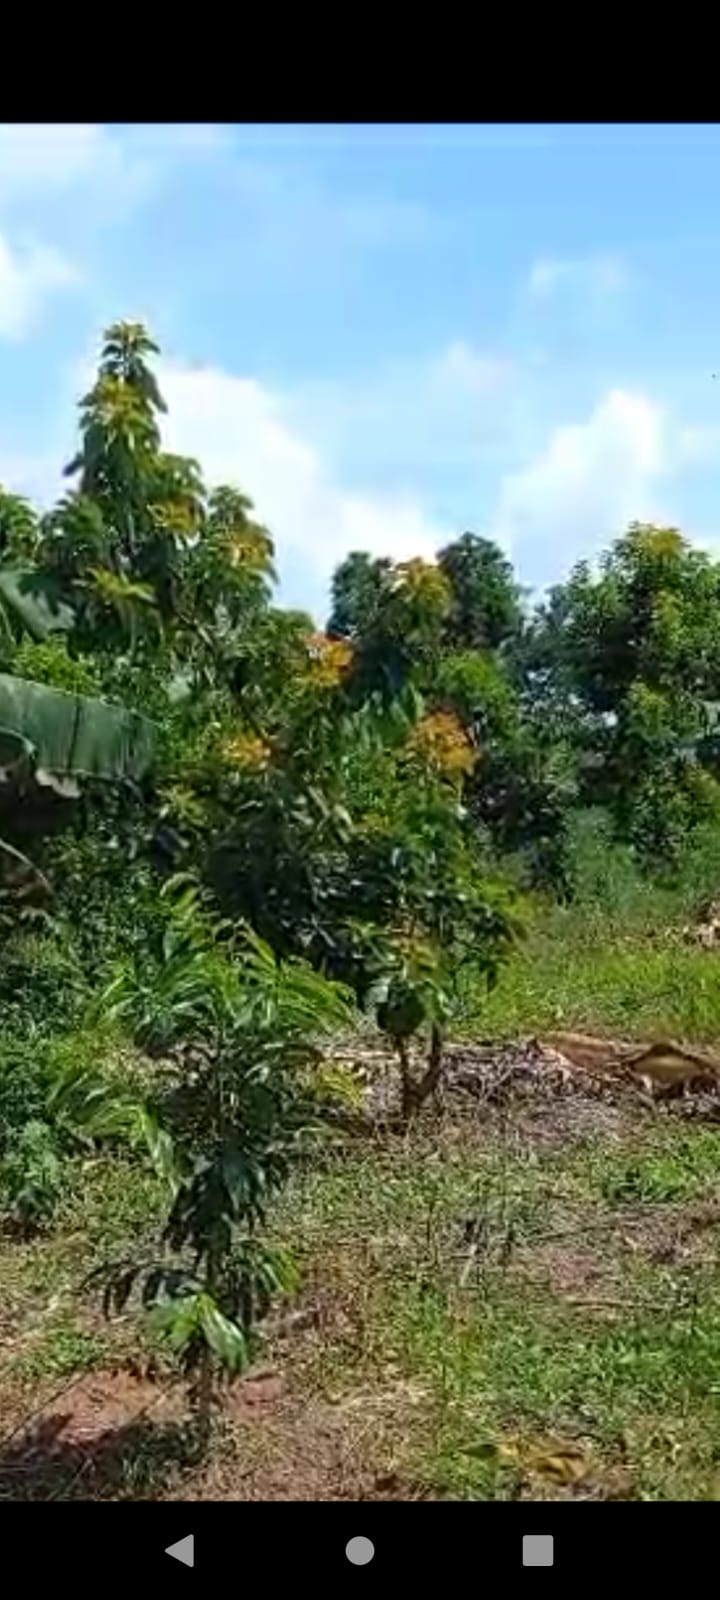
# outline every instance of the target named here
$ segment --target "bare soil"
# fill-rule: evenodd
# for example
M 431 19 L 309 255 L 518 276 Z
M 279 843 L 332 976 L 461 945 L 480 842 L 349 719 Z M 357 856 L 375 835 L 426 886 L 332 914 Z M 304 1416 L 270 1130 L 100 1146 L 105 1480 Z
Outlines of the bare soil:
M 303 1341 L 322 1341 L 323 1322 L 353 1315 L 327 1287 L 289 1313 L 270 1348 L 278 1362 L 250 1373 L 227 1390 L 211 1460 L 200 1464 L 194 1456 L 184 1386 L 121 1368 L 85 1373 L 67 1383 L 0 1441 L 0 1499 L 139 1498 L 266 1500 L 373 1500 L 429 1498 L 439 1494 L 398 1469 L 396 1445 L 408 1415 L 427 1399 L 422 1387 L 399 1378 L 334 1400 L 311 1393 L 303 1382 Z M 603 1148 L 619 1145 L 642 1123 L 668 1115 L 718 1119 L 720 1103 L 717 1086 L 686 1086 L 677 1098 L 658 1101 L 626 1076 L 583 1071 L 537 1040 L 515 1045 L 453 1045 L 449 1050 L 441 1126 L 450 1145 L 454 1130 L 472 1126 L 473 1137 L 490 1147 L 499 1136 L 542 1152 L 589 1140 Z M 598 1215 L 596 1231 L 585 1215 L 564 1203 L 542 1239 L 521 1241 L 513 1247 L 511 1273 L 526 1285 L 611 1314 L 621 1292 L 619 1260 L 626 1250 L 652 1266 L 702 1261 L 717 1255 L 720 1204 L 686 1203 L 615 1208 L 613 1249 L 607 1249 L 608 1218 Z M 394 1086 L 387 1060 L 379 1073 L 377 1053 L 364 1053 L 368 1070 L 366 1128 L 377 1129 L 389 1118 Z M 592 1490 L 594 1470 L 567 1469 L 572 1493 L 622 1494 L 626 1476 L 621 1460 L 602 1488 Z M 435 1113 L 427 1110 L 420 1120 L 428 1131 Z M 532 1460 L 525 1477 L 533 1485 Z

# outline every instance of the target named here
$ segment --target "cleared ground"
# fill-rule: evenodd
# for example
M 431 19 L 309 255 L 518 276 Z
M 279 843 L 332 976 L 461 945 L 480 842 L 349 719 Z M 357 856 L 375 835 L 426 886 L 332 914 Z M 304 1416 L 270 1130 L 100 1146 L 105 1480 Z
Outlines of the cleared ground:
M 119 1164 L 89 1164 L 53 1236 L 27 1245 L 6 1238 L 0 1247 L 0 1413 L 5 1439 L 0 1455 L 2 1497 L 408 1498 L 416 1497 L 716 1499 L 720 1491 L 720 1126 L 692 1116 L 692 1102 L 651 1107 L 635 1092 L 566 1081 L 526 1053 L 498 1048 L 456 1052 L 445 1112 L 406 1137 L 380 1131 L 351 1139 L 298 1176 L 275 1220 L 276 1233 L 297 1251 L 304 1271 L 301 1295 L 277 1315 L 257 1370 L 230 1391 L 210 1463 L 193 1463 L 182 1390 L 153 1354 L 143 1325 L 133 1316 L 108 1324 L 78 1286 L 89 1269 L 151 1229 L 158 1198 L 153 1183 Z

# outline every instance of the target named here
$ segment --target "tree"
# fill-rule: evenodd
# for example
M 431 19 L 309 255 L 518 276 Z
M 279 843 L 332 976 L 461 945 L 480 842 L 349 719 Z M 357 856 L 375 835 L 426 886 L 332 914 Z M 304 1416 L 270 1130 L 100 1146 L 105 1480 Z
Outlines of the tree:
M 197 463 L 162 451 L 159 418 L 166 408 L 147 359 L 158 349 L 141 324 L 117 323 L 106 331 L 97 380 L 80 404 L 81 447 L 65 469 L 77 485 L 43 521 L 40 564 L 57 575 L 74 610 L 77 641 L 83 649 L 135 650 L 141 640 L 154 637 L 174 620 L 187 544 L 198 534 L 204 510 L 204 491 Z
M 290 695 L 285 726 L 276 726 L 271 739 L 240 740 L 228 753 L 234 770 L 224 779 L 226 828 L 219 831 L 208 862 L 209 880 L 226 915 L 245 917 L 279 953 L 304 956 L 319 970 L 350 985 L 361 1005 L 370 1006 L 397 1049 L 402 1075 L 404 1116 L 414 1112 L 439 1081 L 442 1068 L 442 1036 L 457 1000 L 460 971 L 467 960 L 492 979 L 515 934 L 507 897 L 488 872 L 473 821 L 461 803 L 461 785 L 475 763 L 472 743 L 452 712 L 429 712 L 411 687 L 393 701 L 376 692 L 357 705 L 352 648 L 321 638 L 311 642 L 310 659 L 297 689 Z M 409 1048 L 411 1036 L 429 1029 L 430 1062 L 418 1079 L 412 1075 Z
M 137 714 L 83 695 L 73 695 L 23 678 L 0 674 L 0 880 L 3 896 L 29 884 L 49 892 L 48 880 L 25 852 L 34 847 L 41 836 L 68 821 L 68 803 L 78 799 L 81 783 L 90 779 L 108 783 L 140 782 L 151 769 L 155 745 L 153 724 Z
M 438 565 L 451 586 L 452 604 L 447 624 L 449 637 L 455 648 L 475 649 L 495 651 L 517 639 L 523 625 L 522 594 L 515 580 L 512 565 L 493 542 L 467 531 L 457 540 L 443 549 L 438 556 Z
M 12 644 L 26 636 L 37 639 L 47 638 L 49 634 L 67 629 L 73 619 L 69 610 L 60 603 L 56 588 L 34 565 L 40 535 L 38 518 L 27 500 L 20 496 L 7 492 L 0 484 L 0 646 L 9 660 L 12 655 Z
M 62 581 L 75 614 L 75 630 L 80 648 L 116 650 L 129 643 L 133 650 L 146 627 L 154 628 L 167 605 L 175 543 L 155 513 L 161 435 L 156 415 L 165 408 L 145 358 L 157 348 L 139 324 L 115 324 L 106 333 L 97 381 L 80 404 L 81 447 L 64 471 L 78 484 L 44 520 L 40 562 Z
M 273 542 L 267 530 L 252 517 L 253 503 L 244 493 L 223 485 L 210 493 L 198 535 L 187 552 L 180 609 L 181 623 L 175 645 L 181 660 L 208 683 L 226 678 L 238 685 L 239 658 L 254 648 L 254 637 L 261 620 L 268 612 L 275 575 Z
M 322 1031 L 350 1024 L 353 998 L 373 1014 L 397 1053 L 404 1120 L 415 1114 L 442 1079 L 444 1045 L 467 961 L 491 982 L 515 935 L 510 896 L 489 865 L 484 834 L 466 803 L 479 753 L 476 731 L 478 693 L 487 724 L 503 728 L 510 682 L 489 645 L 465 663 L 453 637 L 454 585 L 437 562 L 352 559 L 336 579 L 334 628 L 320 633 L 309 618 L 273 605 L 273 539 L 241 489 L 206 486 L 198 463 L 162 449 L 163 401 L 151 366 L 158 347 L 140 324 L 117 323 L 105 333 L 97 378 L 80 405 L 80 446 L 67 471 L 72 487 L 35 530 L 22 506 L 6 508 L 9 558 L 24 562 L 62 608 L 63 634 L 15 620 L 7 636 L 6 718 L 24 806 L 30 789 L 78 789 L 83 821 L 47 847 L 48 874 L 59 885 L 60 937 L 79 956 L 87 987 L 105 989 L 104 1011 L 123 1024 L 153 1063 L 152 1090 L 140 1104 L 118 1083 L 87 1107 L 87 1126 L 121 1129 L 136 1149 L 141 1137 L 167 1184 L 166 1226 L 153 1259 L 122 1262 L 107 1284 L 110 1302 L 120 1307 L 136 1284 L 193 1377 L 204 1430 L 220 1370 L 237 1371 L 250 1356 L 257 1319 L 292 1279 L 264 1236 L 267 1208 L 305 1142 Z M 142 754 L 145 718 L 153 722 L 152 762 Z M 131 804 L 121 781 L 133 773 L 138 780 Z M 81 1085 L 74 1083 L 73 1116 L 83 1113 Z M 23 1189 L 23 1162 L 11 1182 Z
M 717 565 L 703 552 L 693 548 L 678 530 L 634 523 L 601 559 L 597 573 L 585 563 L 577 565 L 567 583 L 552 591 L 550 604 L 541 614 L 541 640 L 551 646 L 556 666 L 570 672 L 570 686 L 594 712 L 614 712 L 632 685 L 639 680 L 654 688 L 708 695 L 716 689 L 720 677 L 718 601 L 720 578 Z
M 38 520 L 34 511 L 30 504 L 24 497 L 10 493 L 0 485 L 0 563 L 24 564 L 32 560 L 36 550 L 39 536 Z
M 685 831 L 717 805 L 717 792 L 701 765 L 707 726 L 705 703 L 717 700 L 720 690 L 720 569 L 703 552 L 693 549 L 677 530 L 634 523 L 603 557 L 596 573 L 584 562 L 576 567 L 567 583 L 556 588 L 539 617 L 528 659 L 528 680 L 540 710 L 552 703 L 565 719 L 579 755 L 579 773 L 585 799 L 609 805 L 621 835 L 631 840 L 648 859 L 673 856 Z
M 372 599 L 358 608 L 352 638 L 355 647 L 353 681 L 356 699 L 362 700 L 375 691 L 392 701 L 410 681 L 423 685 L 431 681 L 442 651 L 452 600 L 450 585 L 436 563 L 415 559 L 409 561 L 375 564 Z
M 255 1350 L 256 1327 L 275 1296 L 297 1285 L 293 1260 L 261 1239 L 269 1204 L 308 1141 L 314 1110 L 307 1089 L 307 1072 L 319 1059 L 322 1033 L 349 1023 L 348 998 L 301 962 L 282 963 L 247 927 L 230 927 L 217 918 L 191 883 L 167 886 L 170 909 L 159 961 L 124 967 L 101 1002 L 107 1013 L 128 1023 L 144 1049 L 156 1053 L 179 1052 L 176 1070 L 148 1103 L 125 1108 L 127 1120 L 145 1140 L 168 1194 L 168 1208 L 158 1253 L 149 1260 L 129 1259 L 101 1269 L 107 1307 L 121 1312 L 135 1288 L 189 1375 L 203 1446 L 209 1440 L 213 1404 L 220 1381 L 246 1368 Z
M 489 836 L 499 853 L 521 853 L 532 879 L 567 889 L 567 823 L 574 793 L 565 740 L 544 716 L 535 717 L 534 706 L 522 691 L 526 630 L 521 594 L 509 562 L 492 542 L 467 533 L 441 552 L 437 562 L 390 563 L 353 553 L 338 569 L 333 582 L 334 606 L 329 629 L 352 640 L 355 656 L 348 684 L 357 704 L 378 691 L 388 700 L 408 689 L 421 693 L 430 713 L 458 717 L 477 757 L 464 776 L 462 791 L 479 831 Z
M 348 555 L 335 571 L 332 581 L 332 610 L 328 625 L 328 635 L 356 639 L 368 632 L 376 618 L 378 610 L 387 594 L 393 565 L 388 559 L 370 557 L 367 553 L 353 552 Z

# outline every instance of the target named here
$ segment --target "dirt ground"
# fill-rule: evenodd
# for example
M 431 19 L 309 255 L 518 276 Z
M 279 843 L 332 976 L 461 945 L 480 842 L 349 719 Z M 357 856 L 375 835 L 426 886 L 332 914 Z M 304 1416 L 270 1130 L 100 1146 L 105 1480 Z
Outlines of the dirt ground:
M 401 1376 L 328 1399 L 305 1383 L 304 1353 L 322 1344 L 323 1315 L 312 1297 L 286 1314 L 270 1344 L 268 1362 L 234 1383 L 226 1395 L 210 1460 L 201 1464 L 194 1456 L 184 1386 L 141 1370 L 102 1368 L 75 1375 L 18 1420 L 0 1444 L 0 1499 L 135 1498 L 271 1500 L 364 1500 L 435 1498 L 442 1493 L 398 1469 L 396 1444 L 413 1412 L 428 1402 L 423 1384 Z M 497 1137 L 545 1155 L 590 1140 L 605 1151 L 618 1147 L 642 1124 L 668 1117 L 717 1120 L 718 1093 L 707 1086 L 658 1102 L 626 1078 L 580 1072 L 534 1043 L 520 1046 L 457 1046 L 451 1050 L 442 1121 L 446 1150 L 473 1125 L 473 1137 L 490 1147 Z M 538 1289 L 611 1316 L 614 1296 L 622 1303 L 617 1253 L 599 1249 L 584 1213 L 567 1202 L 544 1238 L 520 1240 L 513 1245 L 512 1273 L 532 1291 Z M 653 1265 L 700 1261 L 717 1251 L 720 1204 L 704 1202 L 616 1207 L 612 1217 L 615 1245 Z M 372 1073 L 367 1103 L 374 1118 L 383 1117 L 386 1090 Z M 602 1215 L 595 1222 L 600 1233 L 611 1224 Z M 425 1138 L 436 1113 L 427 1112 Z M 339 1303 L 327 1314 L 343 1317 Z
M 128 1497 L 134 1463 L 140 1498 L 339 1501 L 428 1498 L 429 1491 L 390 1472 L 377 1473 L 367 1459 L 370 1434 L 375 1457 L 384 1414 L 391 1414 L 396 1428 L 402 1408 L 418 1401 L 410 1386 L 399 1384 L 388 1393 L 359 1393 L 335 1406 L 295 1391 L 281 1372 L 261 1368 L 236 1382 L 224 1403 L 211 1459 L 200 1467 L 194 1463 L 191 1439 L 187 1436 L 187 1403 L 181 1384 L 167 1385 L 120 1370 L 97 1371 L 78 1377 L 0 1447 L 0 1499 L 88 1499 Z

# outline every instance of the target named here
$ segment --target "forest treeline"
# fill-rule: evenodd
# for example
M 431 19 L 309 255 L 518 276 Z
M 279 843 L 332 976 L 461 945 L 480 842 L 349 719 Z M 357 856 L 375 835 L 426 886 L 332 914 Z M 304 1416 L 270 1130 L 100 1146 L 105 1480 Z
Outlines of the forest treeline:
M 720 566 L 673 529 L 632 524 L 594 566 L 583 563 L 532 607 L 504 553 L 481 535 L 465 531 L 430 562 L 348 555 L 333 574 L 331 612 L 322 632 L 308 615 L 276 605 L 273 539 L 240 488 L 206 485 L 199 462 L 162 449 L 163 401 L 151 366 L 158 350 L 142 325 L 121 323 L 106 331 L 95 384 L 80 403 L 78 452 L 66 468 L 67 494 L 42 515 L 9 486 L 0 493 L 0 906 L 2 1037 L 0 1056 L 0 1180 L 26 1219 L 50 1210 L 69 1155 L 83 1140 L 125 1140 L 144 1149 L 168 1179 L 168 1218 L 156 1263 L 124 1269 L 107 1290 L 121 1304 L 139 1277 L 206 1395 L 215 1365 L 243 1364 L 254 1320 L 290 1270 L 257 1243 L 271 1190 L 283 1181 L 303 1127 L 319 1033 L 349 1026 L 356 1007 L 373 1017 L 397 1051 L 403 1118 L 411 1117 L 437 1086 L 464 970 L 491 983 L 522 928 L 522 894 L 573 895 L 570 825 L 580 811 L 598 806 L 647 871 L 670 873 L 692 832 L 720 815 Z M 96 1028 L 109 1022 L 163 1067 L 149 1086 L 109 1085 L 99 1072 Z

